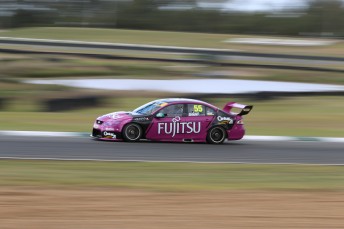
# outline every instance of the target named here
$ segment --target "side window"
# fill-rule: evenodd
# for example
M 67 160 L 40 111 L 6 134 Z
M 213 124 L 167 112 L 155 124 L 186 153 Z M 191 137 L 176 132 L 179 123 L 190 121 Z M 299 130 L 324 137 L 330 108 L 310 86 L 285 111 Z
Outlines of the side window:
M 218 113 L 219 116 L 227 117 L 229 115 L 220 110 Z
M 206 116 L 214 116 L 215 114 L 215 110 L 209 107 L 206 107 Z
M 184 105 L 185 104 L 173 104 L 175 105 L 171 105 L 164 108 L 159 112 L 161 113 L 163 113 L 167 116 L 165 117 L 169 117 L 182 116 L 183 115 Z
M 205 106 L 197 104 L 188 104 L 188 116 L 204 116 L 205 114 Z

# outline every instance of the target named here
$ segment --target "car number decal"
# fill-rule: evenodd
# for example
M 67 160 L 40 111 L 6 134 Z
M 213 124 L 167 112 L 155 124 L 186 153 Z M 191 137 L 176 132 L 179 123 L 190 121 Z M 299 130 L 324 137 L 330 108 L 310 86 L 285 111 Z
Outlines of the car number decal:
M 195 113 L 200 112 L 200 114 L 203 110 L 203 109 L 202 105 L 194 105 L 194 112 L 197 112 Z

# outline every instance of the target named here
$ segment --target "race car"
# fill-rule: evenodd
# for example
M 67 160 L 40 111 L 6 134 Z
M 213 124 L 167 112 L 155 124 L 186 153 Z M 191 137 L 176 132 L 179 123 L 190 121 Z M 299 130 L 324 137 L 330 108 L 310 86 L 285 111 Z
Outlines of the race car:
M 149 102 L 141 106 L 130 112 L 121 111 L 107 114 L 99 117 L 95 120 L 91 137 L 95 139 L 104 140 L 135 142 L 144 139 L 154 141 L 179 142 L 206 142 L 212 144 L 220 144 L 226 140 L 238 140 L 244 137 L 245 132 L 243 118 L 242 116 L 248 114 L 252 110 L 253 106 L 230 102 L 226 104 L 222 110 L 208 103 L 198 100 L 193 99 L 171 98 L 166 98 Z M 233 108 L 236 108 L 237 112 L 232 112 Z

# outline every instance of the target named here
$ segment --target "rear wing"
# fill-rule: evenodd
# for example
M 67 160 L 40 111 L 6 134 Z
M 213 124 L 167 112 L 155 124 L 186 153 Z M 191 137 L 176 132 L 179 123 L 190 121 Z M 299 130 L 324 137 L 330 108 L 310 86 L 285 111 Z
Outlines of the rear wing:
M 234 102 L 230 102 L 228 103 L 224 106 L 223 111 L 227 112 L 227 113 L 231 112 L 232 108 L 238 108 L 242 110 L 236 115 L 246 115 L 252 110 L 253 106 L 251 105 L 247 105 L 241 104 Z

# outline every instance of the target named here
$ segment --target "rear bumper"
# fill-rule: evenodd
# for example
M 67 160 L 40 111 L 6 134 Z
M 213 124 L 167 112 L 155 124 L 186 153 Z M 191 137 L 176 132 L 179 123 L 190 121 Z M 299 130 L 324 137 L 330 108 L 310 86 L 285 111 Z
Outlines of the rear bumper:
M 228 138 L 226 139 L 231 140 L 239 140 L 243 138 L 245 134 L 245 129 L 243 125 L 234 125 L 232 129 L 227 132 L 228 134 Z

